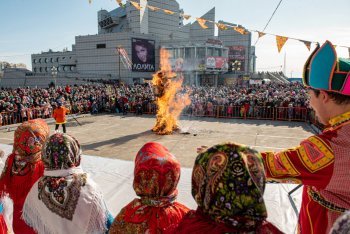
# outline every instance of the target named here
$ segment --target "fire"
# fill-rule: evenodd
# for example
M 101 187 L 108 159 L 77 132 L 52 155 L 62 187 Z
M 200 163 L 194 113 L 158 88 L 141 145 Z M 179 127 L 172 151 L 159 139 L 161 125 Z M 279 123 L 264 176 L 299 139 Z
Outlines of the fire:
M 178 119 L 183 109 L 191 103 L 190 99 L 188 94 L 178 94 L 181 89 L 183 81 L 183 76 L 175 73 L 172 71 L 170 62 L 169 61 L 169 53 L 165 49 L 161 49 L 160 54 L 160 60 L 161 70 L 154 74 L 152 81 L 154 93 L 156 97 L 157 110 L 156 123 L 152 130 L 158 134 L 163 135 L 171 134 L 171 133 L 179 128 L 178 123 Z

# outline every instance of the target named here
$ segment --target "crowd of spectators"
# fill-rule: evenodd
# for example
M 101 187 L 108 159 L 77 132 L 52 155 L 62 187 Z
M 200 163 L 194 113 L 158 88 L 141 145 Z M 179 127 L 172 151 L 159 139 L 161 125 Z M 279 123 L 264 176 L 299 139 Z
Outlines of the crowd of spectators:
M 58 101 L 63 103 L 70 108 L 72 113 L 90 113 L 95 114 L 105 112 L 120 113 L 127 114 L 131 109 L 135 114 L 150 113 L 155 113 L 156 107 L 154 102 L 155 98 L 151 86 L 147 84 L 126 86 L 122 85 L 103 83 L 97 83 L 93 84 L 79 85 L 62 87 L 36 88 L 0 89 L 0 125 L 11 124 L 21 122 L 29 119 L 41 117 L 46 118 L 50 117 L 55 106 Z M 219 111 L 225 116 L 232 116 L 237 115 L 247 117 L 260 117 L 267 114 L 267 110 L 278 107 L 283 107 L 283 113 L 290 114 L 289 110 L 298 110 L 305 109 L 308 105 L 307 93 L 301 84 L 297 83 L 282 84 L 280 83 L 268 83 L 270 84 L 252 85 L 249 87 L 229 87 L 225 86 L 217 87 L 205 87 L 184 86 L 180 93 L 190 93 L 191 103 L 183 112 L 199 116 L 214 116 Z

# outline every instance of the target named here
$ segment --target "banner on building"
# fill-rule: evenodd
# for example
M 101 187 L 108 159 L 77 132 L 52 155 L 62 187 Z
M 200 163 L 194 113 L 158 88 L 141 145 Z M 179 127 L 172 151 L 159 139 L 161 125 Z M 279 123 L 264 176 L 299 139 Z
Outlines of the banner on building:
M 119 57 L 125 68 L 129 70 L 129 72 L 132 68 L 132 62 L 129 57 L 126 50 L 124 48 L 120 47 L 117 48 L 117 54 L 118 52 L 120 57 Z
M 240 71 L 244 72 L 245 70 L 245 53 L 246 51 L 245 46 L 229 46 L 228 59 L 229 57 L 228 63 L 228 67 L 229 71 Z
M 227 70 L 228 68 L 227 58 L 223 57 L 219 57 L 209 56 L 206 59 L 206 67 L 209 68 L 223 70 Z
M 155 72 L 155 41 L 153 40 L 142 39 L 136 38 L 132 38 L 132 71 L 137 72 Z
M 202 64 L 203 70 L 205 70 L 205 63 L 204 59 L 193 59 L 195 58 L 189 59 L 185 59 L 181 57 L 177 58 L 173 58 L 169 59 L 172 67 L 172 70 L 175 72 L 189 72 L 197 70 L 199 70 L 199 66 L 200 68 Z

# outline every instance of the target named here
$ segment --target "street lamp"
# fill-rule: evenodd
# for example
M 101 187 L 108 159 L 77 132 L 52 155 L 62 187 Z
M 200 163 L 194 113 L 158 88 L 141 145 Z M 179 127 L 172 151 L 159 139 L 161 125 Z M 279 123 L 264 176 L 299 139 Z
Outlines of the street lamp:
M 54 80 L 55 87 L 56 89 L 56 85 L 57 73 L 57 69 L 54 65 L 51 70 L 51 73 Z

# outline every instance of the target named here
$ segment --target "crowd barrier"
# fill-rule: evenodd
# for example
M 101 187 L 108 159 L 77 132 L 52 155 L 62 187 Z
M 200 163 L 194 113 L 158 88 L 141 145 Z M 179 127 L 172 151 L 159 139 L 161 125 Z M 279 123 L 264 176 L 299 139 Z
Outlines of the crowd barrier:
M 246 107 L 244 106 L 221 105 L 209 105 L 204 108 L 201 105 L 197 106 L 190 106 L 185 108 L 182 113 L 182 116 L 204 117 L 236 119 L 254 119 L 267 120 L 290 121 L 308 122 L 313 124 L 321 130 L 324 126 L 318 122 L 313 110 L 303 107 L 277 107 L 255 106 Z M 15 124 L 31 119 L 40 118 L 52 118 L 53 111 L 52 108 L 40 107 L 42 108 L 27 108 L 19 112 L 0 112 L 0 126 Z M 132 103 L 126 107 L 127 111 L 104 106 L 103 110 L 109 112 L 126 112 L 138 114 L 156 114 L 157 110 L 157 106 L 153 103 L 149 103 L 138 105 Z M 92 107 L 82 103 L 75 103 L 71 109 L 71 114 L 80 114 L 92 112 L 91 108 Z

